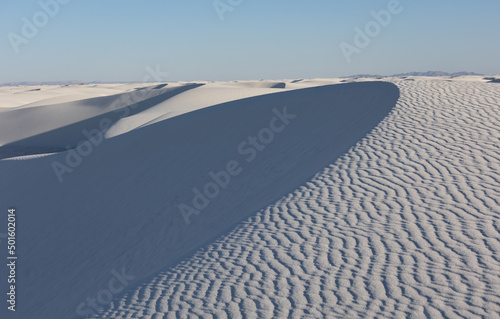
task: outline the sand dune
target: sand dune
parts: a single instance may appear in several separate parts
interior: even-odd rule
[[[295,191],[261,210],[231,232],[176,266],[161,273],[128,292],[109,309],[102,312],[100,318],[163,318],[191,316],[251,317],[258,318],[288,317],[389,318],[471,318],[476,317],[497,318],[500,313],[500,220],[499,183],[500,153],[498,147],[500,132],[499,91],[480,83],[451,83],[422,81],[397,83],[402,95],[395,110],[369,135],[343,156]]]
[[[340,79],[265,81],[260,84],[214,83],[143,89],[150,94],[141,107],[124,117],[113,118],[113,124],[88,156],[59,182],[53,171],[53,162],[66,163],[70,151],[54,150],[54,154],[41,157],[32,156],[0,161],[3,206],[16,206],[23,231],[18,240],[24,267],[19,269],[20,315],[36,313],[38,318],[83,318],[78,314],[93,313],[87,302],[108,286],[114,270],[132,275],[126,289],[113,295],[114,302],[102,306],[97,318],[167,318],[186,317],[317,318],[498,317],[500,313],[500,211],[499,192],[500,86],[472,77],[468,80],[415,78],[411,81],[393,78],[390,83],[365,79],[339,85]],[[65,124],[55,127],[61,120],[37,123],[29,112],[40,108],[58,115],[62,105],[73,111],[83,105],[81,101],[0,111],[2,123],[36,123],[30,133],[0,133],[7,147],[46,147],[79,144],[83,127],[95,128],[96,119],[110,114],[104,97],[97,97],[97,106],[65,118]],[[231,177],[209,201],[198,213],[181,213],[180,205],[195,207],[196,191],[215,181],[210,173]],[[259,147],[250,140],[261,135]]]
[[[44,85],[22,86],[6,86],[0,87],[0,109],[5,108],[12,108],[29,105],[32,106],[53,104],[80,100],[123,93],[129,91],[133,91],[139,84],[87,84],[85,85]],[[139,85],[144,86],[144,84]]]

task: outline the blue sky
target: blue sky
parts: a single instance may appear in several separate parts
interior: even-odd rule
[[[217,0],[233,9],[223,14],[224,20],[220,19],[212,0],[145,0],[141,1],[99,0],[71,0],[65,4],[59,4],[58,12],[44,21],[42,6],[38,0],[3,1],[0,16],[0,82],[25,81],[79,80],[88,81],[141,81],[147,73],[146,68],[160,66],[161,71],[170,73],[166,81],[185,80],[222,80],[332,77],[362,73],[388,74],[412,71],[440,70],[453,72],[465,70],[488,74],[500,74],[500,26],[498,19],[500,12],[500,0],[469,1],[461,0],[420,1],[400,0],[402,12],[391,15],[391,21],[384,27],[369,12],[387,10],[390,0],[341,1],[327,0]],[[375,21],[381,29],[373,33],[368,46],[361,48],[355,47],[354,39],[356,26],[364,32],[366,25]],[[30,38],[24,37],[22,30],[26,20],[33,24],[34,15],[40,19],[37,35]],[[349,64],[340,46],[342,42],[353,46],[359,51],[351,54]],[[11,44],[12,36],[18,41],[21,36],[26,42]],[[42,0],[43,4],[57,0]]]

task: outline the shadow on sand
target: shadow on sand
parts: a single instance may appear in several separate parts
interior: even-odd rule
[[[0,159],[29,155],[60,152],[70,148],[75,148],[79,143],[88,139],[83,130],[90,132],[98,129],[102,120],[106,120],[111,125],[125,117],[135,115],[179,94],[204,84],[188,84],[178,87],[166,88],[167,83],[155,86],[142,88],[139,92],[130,92],[114,95],[52,105],[40,106],[31,108],[25,107],[4,111],[0,120],[1,125],[10,125],[14,127],[17,120],[26,123],[38,123],[44,120],[57,123],[57,116],[63,122],[75,107],[91,109],[106,109],[106,105],[114,105],[113,110],[82,120],[51,130],[8,143],[0,147]],[[29,126],[22,129],[30,130]]]
[[[399,97],[399,90],[395,85],[383,82],[362,82],[317,87],[277,93],[229,102],[172,118],[107,140],[66,174],[60,184],[51,165],[56,162],[65,164],[69,151],[28,161],[1,161],[0,174],[5,177],[2,182],[8,184],[2,197],[17,205],[22,232],[18,244],[22,251],[24,267],[19,269],[19,300],[23,300],[23,307],[19,309],[19,316],[37,313],[37,318],[75,318],[77,306],[106,287],[111,277],[110,271],[125,268],[127,274],[135,276],[132,286],[174,265],[200,248],[232,230],[238,223],[297,188],[353,146],[380,122],[394,107]],[[237,166],[241,172],[217,184],[211,174],[222,176],[221,171],[235,171]],[[180,205],[194,207],[199,204],[197,213],[187,214],[190,224],[186,224]],[[207,188],[209,193],[200,198],[199,192],[204,193]]]

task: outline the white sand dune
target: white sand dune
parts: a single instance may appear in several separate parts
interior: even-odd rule
[[[112,95],[62,103],[32,106],[31,104],[1,111],[0,124],[0,145],[60,147],[70,146],[75,147],[77,143],[86,137],[80,132],[84,129],[90,130],[98,128],[100,120],[104,118],[108,119],[113,123],[119,119],[121,113],[128,115],[145,110],[177,94],[196,87],[202,84],[187,84],[179,87],[157,86],[148,87],[140,90]]]
[[[51,165],[56,161],[64,164],[71,150],[40,157],[34,155],[0,160],[1,207],[15,206],[18,211],[20,269],[18,318],[82,318],[82,313],[94,313],[88,302],[108,289],[114,270],[132,275],[125,290],[113,294],[113,303],[98,303],[98,318],[186,318],[190,317],[309,318],[468,318],[477,317],[496,318],[500,316],[500,86],[478,78],[434,79],[416,77],[409,79],[390,79],[391,83],[364,79],[337,85],[339,79],[237,83],[207,83],[198,87],[183,86],[143,89],[154,95],[138,110],[121,118],[115,117],[105,139],[59,182]],[[0,111],[1,123],[33,123],[30,134],[5,136],[4,148],[77,146],[82,127],[95,127],[96,119],[106,114],[106,102],[84,111],[60,125],[60,121],[38,123],[29,113]],[[230,161],[237,160],[242,170],[197,214],[182,216],[179,204],[193,205],[193,188],[202,189],[211,179],[209,173],[224,171]],[[248,162],[251,151],[241,155],[237,147],[254,136],[281,121],[283,128]],[[57,106],[78,109],[83,103],[74,100]],[[53,104],[24,109],[43,108],[58,115]],[[1,308],[0,317],[10,316]]]
[[[239,82],[201,82],[197,84],[180,82],[175,83],[148,85],[143,84],[75,86],[29,87],[24,90],[17,86],[11,95],[23,102],[28,91],[35,102],[4,109],[0,118],[0,145],[4,146],[0,154],[2,158],[43,151],[48,152],[63,150],[68,147],[75,148],[77,143],[88,138],[82,131],[85,130],[90,132],[99,128],[100,121],[104,119],[112,121],[105,131],[105,138],[110,138],[176,116],[210,106],[245,98],[282,91],[286,88],[275,88],[286,82],[266,81],[251,81]],[[291,84],[287,90],[318,86],[317,80],[297,85]],[[185,91],[195,88],[204,86],[187,95]],[[323,85],[336,83],[331,81],[324,81]],[[84,95],[85,99],[77,99]],[[4,87],[3,94],[7,92]]]
[[[6,86],[0,87],[0,109],[11,108],[27,105],[43,105],[60,103],[110,95],[122,93],[129,91],[133,91],[137,86],[146,86],[143,84],[83,84],[81,85],[44,85],[22,86]]]

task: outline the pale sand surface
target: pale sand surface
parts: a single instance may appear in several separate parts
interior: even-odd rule
[[[383,318],[499,318],[500,311],[500,88],[465,79],[451,83],[432,79],[416,79],[416,82],[396,82],[401,91],[401,97],[393,111],[377,128],[348,152],[289,195],[266,207],[242,223],[232,232],[200,250],[193,256],[140,284],[102,314],[102,318],[130,318],[138,316],[165,318],[176,315],[245,317],[250,312],[254,318],[292,317]]]
[[[90,89],[76,86],[47,88],[27,92],[18,87],[10,94],[6,87],[0,88],[0,145],[1,207],[15,206],[19,212],[19,245],[23,266],[19,270],[20,315],[37,313],[37,318],[82,318],[76,310],[91,312],[85,303],[108,287],[113,269],[135,276],[123,292],[113,294],[113,302],[103,306],[97,318],[370,318],[499,318],[500,309],[500,85],[470,76],[457,78],[317,79],[262,81],[169,83],[163,87],[156,85],[98,85]],[[244,169],[198,215],[191,215],[187,226],[177,206],[191,203],[194,187],[201,189],[210,180],[209,172],[222,171],[229,160],[238,160]],[[269,125],[275,109],[284,110],[297,116],[248,164],[237,150],[239,144]],[[104,117],[112,123],[99,144],[59,182],[52,166],[54,162],[65,163],[70,149],[85,139],[81,129],[93,130]],[[139,99],[133,92],[139,87],[146,87]]]

